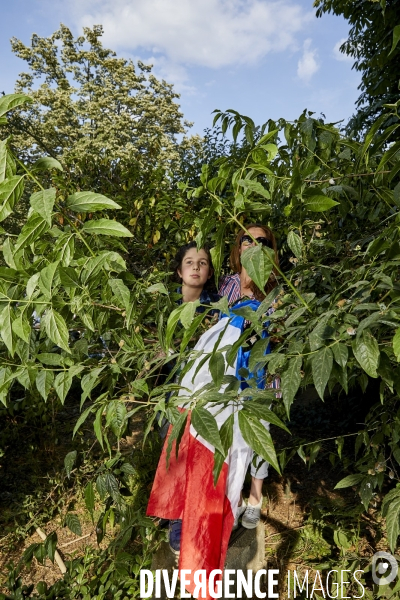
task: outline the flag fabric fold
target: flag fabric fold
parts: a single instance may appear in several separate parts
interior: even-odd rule
[[[212,569],[223,569],[230,536],[246,472],[254,452],[244,440],[238,425],[238,403],[233,402],[223,407],[217,403],[209,403],[206,407],[216,420],[219,429],[230,415],[234,414],[233,443],[224,462],[216,487],[213,481],[214,447],[198,434],[190,422],[190,410],[179,448],[178,457],[176,457],[174,440],[167,469],[166,452],[169,432],[162,451],[147,509],[147,514],[167,519],[182,519],[181,551],[179,561],[179,569],[189,569],[192,573],[196,570],[205,569],[208,576]],[[222,349],[237,342],[244,329],[245,319],[232,311],[201,336],[195,347],[195,351],[203,351],[182,379],[179,395],[187,397],[189,389],[191,395],[201,391],[204,386],[212,381],[208,360],[196,371],[205,353],[212,352],[219,338],[218,347]],[[226,366],[225,375],[235,375],[241,382],[241,388],[248,385],[238,372],[248,361],[248,355],[240,347],[233,366]],[[256,311],[260,303],[254,300],[247,300],[235,306],[235,310],[246,306]],[[262,381],[258,374],[257,387],[264,387],[266,381]],[[195,587],[193,581],[186,589],[192,593]],[[219,391],[223,395],[226,384]]]

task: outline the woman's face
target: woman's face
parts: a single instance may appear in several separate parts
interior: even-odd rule
[[[264,238],[266,237],[265,231],[262,228],[258,227],[252,227],[248,229],[248,231],[254,239],[261,237]],[[239,254],[240,254],[248,248],[252,247],[257,244],[256,243],[252,241],[244,239],[241,243],[239,250]]]
[[[178,274],[182,279],[183,284],[190,287],[203,288],[208,279],[212,276],[212,270],[208,256],[204,249],[197,250],[196,248],[190,248],[186,253],[182,261],[181,267],[177,270]]]

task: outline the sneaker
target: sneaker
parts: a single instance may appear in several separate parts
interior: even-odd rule
[[[179,556],[180,550],[181,536],[182,524],[182,520],[171,520],[169,523],[169,546],[173,553]]]
[[[246,509],[242,518],[242,526],[248,529],[256,528],[260,519],[261,513],[262,501],[263,499],[262,496],[260,502],[254,506],[248,503]]]
[[[242,498],[242,503],[241,505],[237,507],[237,509],[233,526],[233,530],[237,529],[239,522],[239,520],[241,516],[245,511],[247,507],[247,506],[243,499]]]

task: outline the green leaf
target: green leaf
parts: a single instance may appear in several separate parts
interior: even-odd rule
[[[47,536],[44,542],[44,546],[46,553],[50,560],[54,563],[54,560],[57,543],[58,542],[57,535],[55,531],[52,532],[52,533]]]
[[[61,355],[57,353],[53,352],[54,353],[42,353],[37,355],[36,358],[43,364],[49,365],[52,366],[59,366],[63,364],[63,361]]]
[[[40,276],[38,281],[39,287],[41,291],[46,297],[51,298],[53,294],[53,284],[54,278],[59,264],[58,261],[51,263],[46,267],[40,271]]]
[[[95,406],[91,405],[81,414],[76,423],[74,427],[73,434],[73,438],[81,426],[85,421],[89,415],[89,414],[95,410]]]
[[[68,512],[66,515],[65,520],[65,524],[70,530],[70,531],[78,536],[82,536],[82,531],[80,521],[77,515],[73,513]]]
[[[13,337],[12,325],[13,319],[13,314],[12,309],[9,304],[5,306],[0,314],[0,333],[4,343],[12,356],[14,356],[15,346],[15,341]]]
[[[137,470],[129,463],[123,463],[120,468],[122,472],[128,475],[137,475]]]
[[[247,191],[248,189],[251,193],[252,192],[262,196],[267,199],[270,199],[270,195],[269,191],[264,188],[261,183],[258,182],[254,180],[244,179],[240,179],[237,183]]]
[[[77,270],[71,267],[60,267],[59,269],[60,283],[65,287],[81,287]]]
[[[250,277],[261,291],[263,291],[266,283],[267,282],[274,267],[274,254],[267,253],[261,245],[262,244],[257,244],[257,246],[247,248],[241,255],[241,262]]]
[[[105,500],[104,499],[107,493],[107,491],[105,483],[105,474],[99,474],[96,480],[96,487],[99,494],[101,500]]]
[[[61,264],[66,267],[69,266],[71,261],[74,256],[75,248],[75,234],[67,234],[62,235],[58,238],[55,249],[55,254],[54,258],[60,261]]]
[[[32,275],[29,279],[26,286],[26,294],[28,299],[30,299],[33,293],[37,286],[40,275],[40,271]]]
[[[331,348],[332,349],[335,361],[343,368],[345,368],[348,360],[348,348],[346,344],[342,343],[336,343],[338,344],[334,344]]]
[[[42,235],[49,228],[47,222],[39,215],[34,213],[28,220],[22,229],[20,234],[17,239],[15,247],[15,252],[29,245]]]
[[[85,327],[94,332],[95,328],[92,317],[91,317],[90,313],[85,311],[86,310],[80,310],[78,314],[81,320]]]
[[[305,307],[300,307],[291,312],[289,316],[286,320],[285,323],[285,327],[288,328],[308,309]]]
[[[238,414],[239,424],[240,430],[245,441],[254,451],[258,455],[273,466],[280,475],[280,469],[275,450],[271,436],[267,428],[257,420],[248,415],[246,411],[240,410]]]
[[[379,362],[379,355],[380,355],[378,342],[370,332],[364,330],[359,338],[358,336],[352,343],[353,352],[362,369],[369,375],[374,378],[378,378],[377,369]]]
[[[302,254],[303,244],[301,239],[294,231],[290,231],[288,235],[287,240],[290,250],[292,251],[296,258],[300,259],[302,258]]]
[[[264,144],[278,133],[279,129],[274,129],[261,137],[259,141],[257,142],[257,146]]]
[[[68,371],[64,371],[59,373],[56,377],[54,381],[54,387],[56,392],[59,397],[62,404],[64,404],[65,399],[67,395],[72,384],[72,379],[71,375]]]
[[[233,442],[234,415],[232,413],[223,423],[219,432],[222,446],[224,450],[224,456],[226,456]]]
[[[311,357],[313,379],[315,387],[321,399],[324,400],[324,392],[332,370],[333,362],[333,355],[331,349],[326,346],[319,350]]]
[[[131,302],[130,297],[130,292],[126,285],[125,285],[121,279],[108,279],[108,283],[117,299],[119,300],[120,304],[124,307],[126,311],[128,310]]]
[[[382,125],[388,118],[386,110],[373,124],[367,134],[365,135],[364,142],[359,152],[359,158],[360,164],[364,157],[369,147],[377,132]]]
[[[218,284],[218,279],[222,264],[224,255],[224,250],[226,238],[225,232],[226,230],[226,223],[222,223],[218,227],[215,240],[215,246],[210,250],[212,261],[212,265],[214,270],[214,274],[216,285]]]
[[[49,393],[54,381],[54,375],[53,371],[47,370],[42,370],[38,372],[36,379],[36,386],[40,394],[46,402]]]
[[[16,335],[24,341],[28,343],[30,342],[31,326],[25,314],[21,314],[12,322],[12,329]]]
[[[106,424],[109,425],[112,431],[117,438],[120,439],[125,429],[127,421],[127,413],[126,408],[124,403],[116,401],[112,401],[108,406],[106,416]]]
[[[187,329],[189,328],[192,322],[195,315],[197,306],[199,305],[199,301],[189,302],[184,303],[182,310],[180,314],[180,321],[184,328]]]
[[[398,496],[389,503],[386,512],[386,531],[388,540],[392,553],[394,553],[397,546],[397,540],[399,535],[400,517],[400,496]]]
[[[30,97],[24,94],[9,94],[0,98],[0,118],[8,112],[24,104],[29,103],[33,101]]]
[[[352,474],[347,476],[341,480],[337,483],[334,489],[340,489],[350,487],[356,485],[361,482],[364,478],[364,474]]]
[[[392,343],[393,343],[393,350],[395,355],[398,362],[400,362],[400,328],[398,328],[395,333]]]
[[[118,502],[120,499],[120,493],[118,483],[115,477],[112,473],[106,473],[104,476],[104,481],[106,489],[109,494],[113,499],[114,501]]]
[[[15,262],[14,257],[14,248],[10,237],[7,237],[4,242],[2,247],[3,253],[3,257],[8,266],[13,269],[17,270],[18,268]]]
[[[271,161],[274,159],[278,152],[278,146],[277,148],[276,144],[270,143],[268,144],[262,144],[261,147],[262,148],[268,153],[268,160]]]
[[[277,415],[271,411],[268,407],[262,404],[257,403],[254,401],[247,401],[243,403],[243,410],[250,412],[253,416],[263,420],[267,422],[277,426],[284,430],[290,434],[290,431]]]
[[[224,449],[222,445],[218,428],[215,418],[209,411],[203,408],[196,408],[192,411],[191,418],[191,423],[198,434],[202,437],[222,454],[224,455]]]
[[[92,370],[88,373],[82,377],[81,384],[82,391],[81,400],[81,406],[85,400],[89,395],[93,388],[100,383],[99,375],[105,367],[103,366],[101,367],[97,367]]]
[[[115,252],[103,251],[88,260],[85,264],[81,274],[81,279],[83,283],[88,282],[91,277],[93,277],[100,272],[103,267],[106,269],[120,272],[121,271],[126,270],[126,266],[125,262],[119,254]],[[114,267],[118,264],[118,269]]]
[[[93,427],[96,437],[100,444],[102,448],[103,450],[104,448],[103,442],[102,425],[102,421],[103,407],[100,407],[97,411]]]
[[[34,211],[37,213],[51,226],[52,222],[52,216],[56,195],[56,188],[50,188],[45,190],[41,190],[31,195],[30,199],[30,203]]]
[[[329,325],[328,321],[331,315],[327,313],[319,318],[317,324],[314,329],[310,332],[309,337],[310,347],[312,351],[318,350],[321,347],[325,345],[325,340],[332,338],[335,332],[335,330]]]
[[[287,364],[287,366],[282,374],[281,383],[281,387],[284,403],[288,417],[290,413],[290,408],[301,382],[301,374],[300,372],[302,364],[302,357],[298,356],[290,359]]]
[[[177,308],[173,310],[168,319],[167,324],[165,340],[166,348],[170,348],[173,335],[178,322],[179,322],[181,312],[185,304],[183,304]]]
[[[173,442],[176,441],[176,455],[178,455],[178,447],[180,439],[181,439],[185,429],[188,416],[188,411],[184,410],[178,413],[178,417],[174,420],[172,429],[169,434],[168,439],[166,454],[166,462],[168,467],[169,463],[171,450],[172,450]]]
[[[157,283],[148,287],[145,291],[148,293],[155,293],[157,292],[167,296],[170,294],[163,283]]]
[[[15,174],[15,173],[11,167],[10,162],[10,155],[8,151],[7,145],[8,143],[8,139],[3,139],[5,140],[0,141],[0,182],[3,182],[5,179],[10,177]]]
[[[346,550],[348,549],[352,546],[353,542],[353,533],[344,531],[337,529],[333,531],[333,538],[335,543],[337,547]]]
[[[209,367],[212,378],[215,386],[219,389],[222,383],[223,378],[225,374],[225,362],[223,354],[220,352],[215,352],[211,357],[209,363]]]
[[[64,465],[68,479],[69,478],[73,467],[76,461],[77,455],[77,451],[71,451],[65,456],[64,461]]]
[[[15,376],[17,380],[26,390],[30,390],[32,385],[32,380],[30,379],[35,377],[35,371],[32,369],[27,368],[23,367],[19,367],[15,372]]]
[[[49,338],[57,345],[64,350],[69,353],[71,352],[68,343],[69,336],[67,327],[63,318],[59,313],[52,308],[49,308],[46,312],[42,320],[42,323]]]
[[[265,338],[257,341],[252,347],[250,353],[249,364],[249,368],[250,372],[254,372],[258,364],[265,364],[266,350],[269,344],[269,338]]]
[[[214,309],[218,310],[222,313],[220,314],[228,315],[229,313],[229,306],[228,299],[225,295],[216,302],[211,303],[211,307]]]
[[[54,168],[58,170],[63,171],[63,168],[59,161],[52,157],[43,157],[41,158],[40,158],[33,164],[32,169],[33,171],[38,170],[40,170],[38,171],[52,169]]]
[[[269,178],[273,178],[275,176],[274,175],[273,171],[265,166],[258,163],[252,163],[248,165],[249,168],[262,173],[267,176],[267,180],[269,176]],[[264,203],[264,208],[271,208],[270,204]],[[251,202],[250,204],[246,204],[246,208],[252,206]]]
[[[339,204],[339,202],[333,200],[323,195],[318,196],[313,196],[305,202],[304,206],[308,210],[312,212],[323,212],[329,210],[335,206]]]
[[[184,353],[183,352],[197,330],[202,321],[208,316],[206,311],[197,315],[193,320],[190,326],[185,331],[182,337],[182,340],[180,346],[180,353]]]
[[[93,516],[95,503],[94,494],[94,490],[92,482],[88,482],[88,483],[85,488],[84,493],[85,503],[86,507],[90,514],[93,522]]]
[[[78,192],[68,197],[66,203],[68,209],[78,213],[84,212],[89,213],[95,212],[100,210],[115,209],[121,209],[121,206],[112,200],[101,194],[87,191]]]
[[[393,53],[397,46],[399,41],[400,41],[400,25],[398,25],[394,27],[393,32],[393,40],[391,49],[389,54],[388,57]]]
[[[125,227],[121,224],[116,221],[103,218],[96,220],[91,220],[84,223],[82,229],[85,233],[101,235],[107,235],[117,237],[133,237],[133,234]]]
[[[0,183],[0,222],[6,219],[13,211],[15,205],[21,197],[24,189],[24,176],[13,176]]]
[[[217,450],[215,450],[214,455],[213,477],[214,482],[214,486],[216,486],[223,466],[225,461],[225,458],[223,454],[222,454]]]

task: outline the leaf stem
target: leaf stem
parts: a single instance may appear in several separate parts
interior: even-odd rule
[[[23,162],[18,159],[19,158],[14,157],[16,161],[23,169],[27,174],[38,186],[42,191],[44,191],[44,187],[42,186],[38,180],[27,168],[23,163]]]

